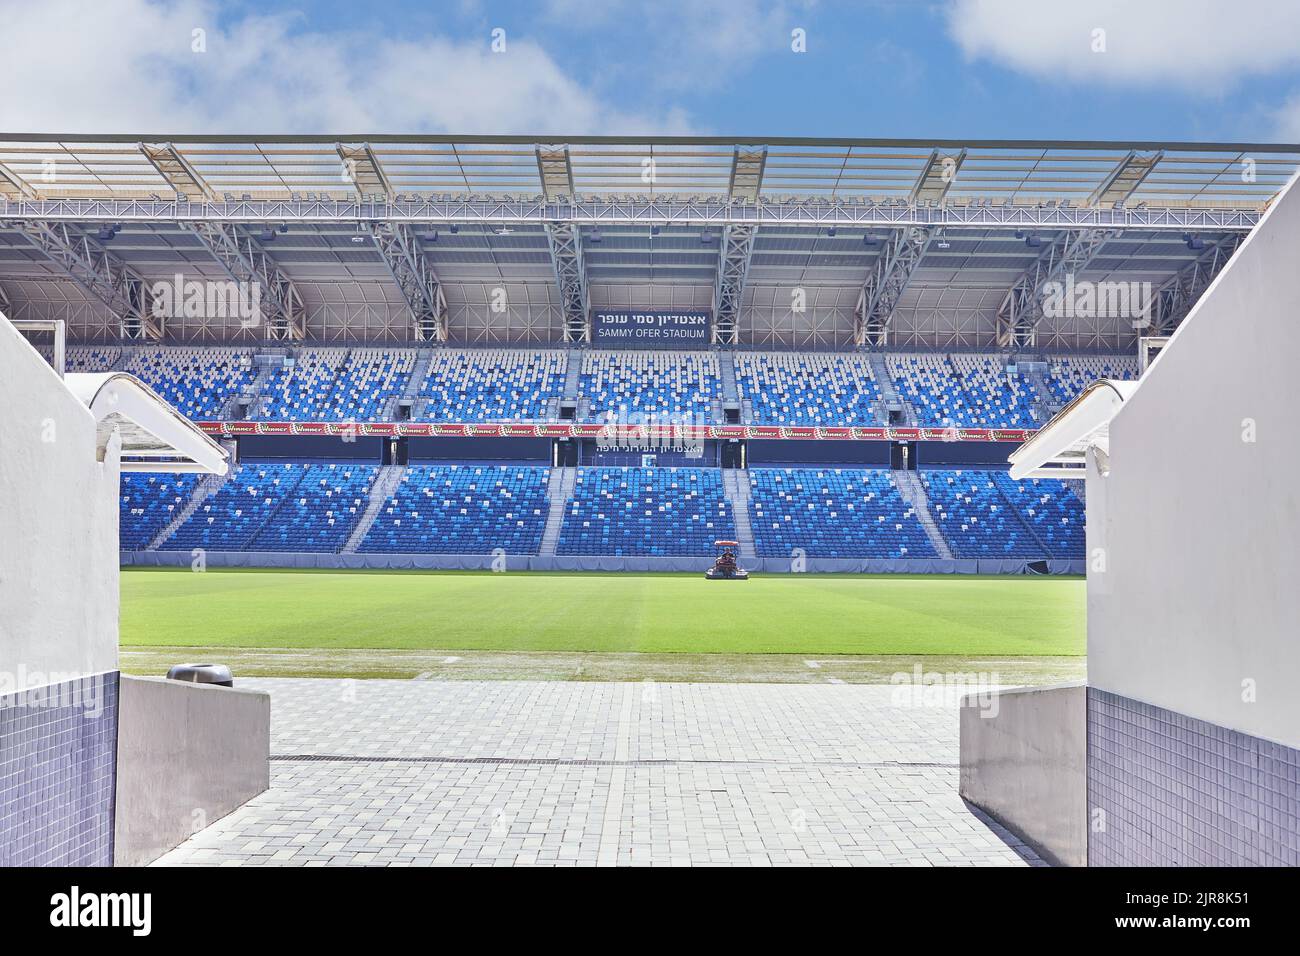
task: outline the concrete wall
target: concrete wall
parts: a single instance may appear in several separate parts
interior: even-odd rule
[[[270,696],[261,692],[122,675],[119,698],[118,757],[114,860],[117,865],[142,865],[153,860],[269,787]]]
[[[978,697],[965,700],[960,711],[960,794],[1020,836],[1044,858],[1059,865],[1080,866],[1087,865],[1086,689],[1083,685],[1008,689],[996,694],[996,709]]]
[[[1300,406],[1300,267],[1300,191],[1293,180],[1190,314],[1110,426],[1110,476],[1104,479],[1104,516],[1094,509],[1094,478],[1089,485],[1089,525],[1101,520],[1106,569],[1103,576],[1090,574],[1088,612],[1088,683],[1102,690],[1293,747],[1300,746],[1300,639],[1300,430],[1293,421]]]
[[[8,321],[0,318],[0,513],[0,695],[117,669],[119,592],[118,549],[118,457],[113,444],[104,462],[96,461],[96,428],[91,412],[65,386],[48,364]]]
[[[206,567],[270,567],[348,569],[366,568],[403,570],[422,569],[492,570],[498,560],[489,554],[341,554],[282,552],[208,552],[203,557]],[[1027,574],[1032,561],[1021,559],[828,559],[806,558],[801,569],[808,573]],[[713,562],[710,556],[687,557],[539,555],[507,555],[503,560],[508,571],[599,571],[703,573]],[[190,551],[155,551],[121,552],[121,565],[145,567],[192,567],[195,560]],[[746,569],[763,574],[793,574],[792,558],[753,558],[744,562]],[[1083,575],[1085,563],[1080,559],[1055,559],[1047,562],[1048,574]]]

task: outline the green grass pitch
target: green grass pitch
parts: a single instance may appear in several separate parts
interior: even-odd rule
[[[1081,578],[938,576],[759,575],[746,582],[707,582],[700,575],[636,574],[337,572],[123,569],[120,643],[124,645],[434,649],[675,653],[1082,655],[1085,651],[1085,584]]]

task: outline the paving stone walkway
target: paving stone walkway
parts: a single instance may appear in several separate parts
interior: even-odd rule
[[[159,865],[717,865],[1039,865],[1032,851],[958,798],[957,713],[950,703],[901,699],[891,686],[283,679],[241,680],[272,695],[272,788],[160,859]]]

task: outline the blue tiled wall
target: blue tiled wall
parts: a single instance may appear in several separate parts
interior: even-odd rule
[[[111,866],[113,857],[113,819],[116,763],[118,674],[110,673],[46,686],[0,698],[0,866]]]
[[[1088,857],[1090,866],[1205,866],[1300,865],[1300,751],[1148,704],[1089,687],[1087,772],[1090,821]],[[1092,825],[1098,809],[1105,811],[1101,828]]]

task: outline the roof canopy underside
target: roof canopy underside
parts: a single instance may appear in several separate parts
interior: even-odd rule
[[[894,309],[898,345],[977,346],[1010,288],[1071,222],[1120,222],[1075,279],[1165,283],[1202,254],[1187,238],[1210,244],[1249,228],[1300,165],[1300,146],[1253,144],[1071,143],[680,138],[386,137],[58,137],[0,134],[0,285],[18,316],[68,316],[73,341],[116,337],[115,319],[24,235],[18,224],[50,214],[95,236],[114,209],[126,210],[104,249],[149,281],[230,277],[182,215],[196,204],[256,238],[302,296],[309,340],[404,342],[409,321],[405,301],[368,228],[373,200],[412,228],[446,299],[451,338],[479,343],[559,340],[564,319],[547,225],[557,211],[600,202],[604,211],[575,215],[590,307],[709,307],[718,281],[721,233],[742,209],[796,210],[790,221],[759,221],[749,257],[738,321],[741,339],[757,345],[838,346],[850,335],[859,292],[900,228],[923,212],[933,237]],[[1076,348],[1121,347],[1134,338],[1130,322],[1111,320],[1065,330]],[[192,341],[246,339],[237,322],[172,323],[167,337]],[[1010,210],[1028,210],[1045,226],[987,225]],[[670,221],[626,213],[676,201],[684,206]],[[837,217],[836,209],[862,210],[864,203],[901,218]],[[468,204],[474,204],[474,218],[438,218]],[[719,210],[714,218],[696,218],[698,203]],[[1182,228],[1197,215],[1205,228]]]

